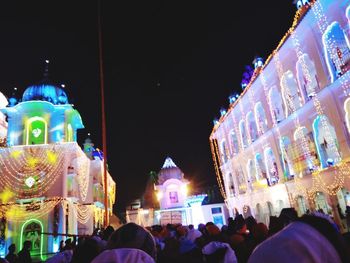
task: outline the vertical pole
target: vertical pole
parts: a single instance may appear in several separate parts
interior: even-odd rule
[[[108,193],[107,166],[107,155],[106,134],[106,130],[105,109],[105,105],[104,82],[103,63],[102,40],[102,36],[101,13],[101,2],[102,1],[98,0],[98,23],[99,57],[99,67],[100,77],[101,99],[101,104],[102,126],[102,133],[103,155],[103,163],[104,167],[103,171],[104,171],[103,177],[104,181],[104,197],[105,215],[104,226],[107,227],[109,223],[108,208]]]

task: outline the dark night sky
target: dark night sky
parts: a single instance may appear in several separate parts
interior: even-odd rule
[[[103,39],[107,121],[108,160],[110,171],[117,183],[117,208],[122,206],[142,193],[149,171],[159,171],[167,155],[171,156],[175,162],[184,172],[186,177],[198,186],[208,186],[216,183],[208,139],[212,128],[212,120],[219,115],[219,108],[228,106],[228,97],[231,92],[240,90],[240,83],[245,64],[250,64],[255,55],[268,56],[291,25],[296,9],[291,0],[253,1],[158,0],[152,1],[102,1]],[[11,4],[1,4],[0,19],[0,90],[6,95],[11,95],[11,90],[17,86],[20,97],[26,87],[42,79],[44,59],[49,59],[51,80],[65,85],[70,101],[81,114],[86,128],[79,132],[79,144],[83,141],[89,131],[96,146],[101,148],[100,102],[97,21],[97,1],[62,1],[7,1]]]

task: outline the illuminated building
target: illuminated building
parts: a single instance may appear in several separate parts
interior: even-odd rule
[[[1,113],[7,116],[7,144],[0,148],[0,197],[1,201],[0,208],[1,217],[0,238],[0,256],[4,256],[10,243],[15,243],[19,251],[25,240],[32,240],[32,256],[37,259],[44,260],[47,253],[57,252],[60,241],[66,239],[66,234],[92,234],[94,229],[103,225],[104,216],[103,165],[103,153],[94,148],[90,139],[85,140],[84,152],[77,143],[77,130],[84,128],[79,112],[68,102],[68,98],[63,88],[49,82],[46,68],[44,80],[37,84],[28,87],[24,92],[21,100],[10,98],[10,103],[7,107],[1,103]],[[110,175],[108,175],[109,214],[114,203],[116,186]],[[0,128],[5,129],[6,125],[0,120]],[[5,131],[1,130],[0,135]]]
[[[212,222],[220,226],[224,225],[228,216],[228,212],[224,203],[219,203],[203,205],[202,203],[207,194],[189,195],[190,190],[189,188],[190,182],[184,178],[184,173],[176,165],[170,157],[167,157],[162,167],[156,176],[151,173],[153,184],[153,189],[148,189],[152,193],[145,193],[145,194],[155,196],[159,203],[159,209],[155,207],[151,208],[147,205],[144,204],[142,208],[139,205],[132,207],[126,211],[127,222],[134,222],[141,225],[146,226],[157,224],[165,225],[169,223],[174,224],[181,224],[185,225],[192,224],[197,227],[199,223],[203,223]]]
[[[295,207],[300,216],[308,210],[321,210],[333,215],[336,221],[340,223],[337,204],[344,214],[346,206],[350,204],[350,146],[350,114],[350,74],[349,70],[350,60],[349,30],[350,6],[347,1],[337,0],[306,1],[295,1],[298,7],[293,24],[276,48],[264,63],[256,63],[253,75],[241,94],[231,96],[229,110],[222,110],[220,119],[214,121],[214,127],[210,136],[210,143],[219,186],[232,216],[235,208],[246,216],[252,214],[260,221],[267,223],[270,215],[278,215],[283,207]]]

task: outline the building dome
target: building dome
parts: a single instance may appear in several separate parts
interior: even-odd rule
[[[68,98],[64,90],[61,88],[55,85],[49,83],[45,81],[35,85],[29,86],[24,92],[22,97],[22,101],[29,101],[38,100],[50,102],[53,104],[57,105],[62,104],[67,104],[68,102]]]
[[[158,184],[163,184],[166,180],[170,179],[174,179],[183,180],[183,173],[175,164],[170,157],[167,157],[162,168],[158,174]]]

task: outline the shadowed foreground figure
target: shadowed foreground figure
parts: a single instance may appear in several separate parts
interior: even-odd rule
[[[349,252],[345,243],[340,234],[331,222],[324,218],[310,215],[305,215],[296,221],[291,223],[283,229],[271,237],[260,244],[253,252],[248,261],[248,263],[274,263],[281,262],[285,263],[294,262],[323,263],[331,263],[350,262]]]
[[[18,262],[23,263],[32,263],[32,261],[30,253],[31,245],[32,247],[31,241],[27,241],[29,240],[25,241],[24,241],[22,250],[18,253]]]
[[[93,263],[106,262],[124,263],[141,262],[150,263],[155,262],[156,254],[157,253],[155,241],[152,235],[145,228],[133,223],[129,223],[124,225],[111,234],[107,245],[107,249],[99,255],[92,261]]]

